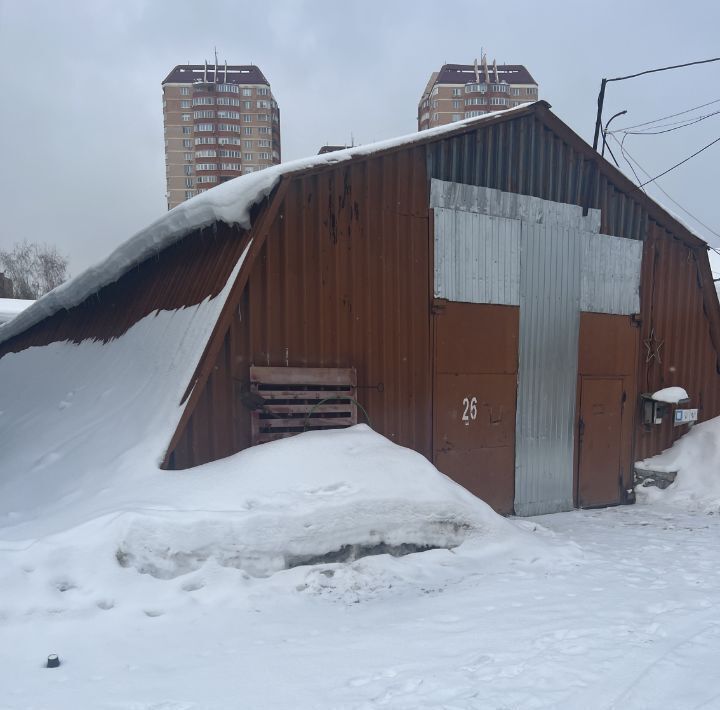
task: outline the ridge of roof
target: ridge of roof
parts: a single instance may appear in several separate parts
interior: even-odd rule
[[[439,84],[464,84],[470,82],[474,82],[475,66],[472,64],[443,64],[434,83]],[[497,69],[501,79],[507,81],[511,84],[533,84],[537,85],[537,83],[524,65],[518,64],[498,64]],[[494,65],[487,65],[491,75],[494,74]],[[477,65],[482,76],[484,70],[483,66]]]
[[[263,73],[257,65],[228,65],[218,64],[218,76],[224,78],[222,83],[235,84],[269,84]],[[215,64],[192,64],[176,65],[161,83],[163,86],[167,83],[194,83],[200,81],[206,72],[208,83],[214,83],[214,76]],[[225,71],[226,67],[228,73],[226,77]]]

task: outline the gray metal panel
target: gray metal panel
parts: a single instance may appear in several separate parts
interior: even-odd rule
[[[453,209],[436,208],[435,213],[435,241],[434,292],[436,297],[461,302],[513,305],[519,305],[519,248],[521,225],[519,221]]]
[[[440,180],[433,178],[431,182],[430,207],[455,209],[540,224],[558,224],[575,228],[580,231],[596,233],[600,230],[601,210],[592,209],[585,218],[582,209],[577,205],[555,202],[531,196],[497,190],[490,188]]]
[[[625,314],[640,313],[639,293],[643,245],[642,242],[599,234],[582,234],[582,251],[581,311],[614,314]]]
[[[602,173],[597,156],[575,141],[571,131],[550,116],[544,118],[539,115],[516,116],[495,125],[481,123],[464,133],[438,139],[426,144],[427,176],[441,180],[483,186],[532,196],[560,203],[567,203],[602,210],[602,225],[599,230],[589,230],[637,240],[643,240],[648,232],[648,214],[643,195],[620,180],[614,180]]]
[[[576,232],[569,228],[523,223],[521,241],[519,364],[516,441],[516,477],[515,512],[519,515],[535,515],[573,509],[574,432],[579,322],[581,245]]]

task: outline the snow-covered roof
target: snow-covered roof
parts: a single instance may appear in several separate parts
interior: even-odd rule
[[[0,329],[0,344],[57,312],[74,307],[105,286],[116,281],[126,272],[149,257],[160,252],[195,230],[219,222],[250,229],[250,210],[271,192],[282,176],[299,170],[342,162],[358,157],[422,141],[456,131],[466,125],[473,125],[489,119],[526,109],[533,104],[524,104],[517,107],[391,139],[288,162],[235,178],[182,203],[136,234],[116,249],[105,259],[48,293]]]
[[[5,298],[0,298],[0,325],[1,325],[11,320],[35,302],[31,300]]]

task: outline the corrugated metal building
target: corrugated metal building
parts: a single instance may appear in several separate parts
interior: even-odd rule
[[[662,424],[645,424],[641,395],[673,384],[686,387],[702,421],[720,414],[720,310],[709,267],[706,244],[639,190],[550,112],[542,102],[352,155],[331,154],[323,164],[284,171],[269,197],[253,209],[252,229],[243,230],[221,223],[195,231],[68,310],[58,311],[0,343],[0,355],[59,340],[116,337],[152,311],[191,305],[218,293],[247,249],[223,310],[182,400],[183,415],[164,456],[166,468],[187,468],[251,446],[258,403],[250,367],[299,369],[340,368],[355,371],[355,398],[380,433],[427,456],[443,471],[502,511],[526,515],[623,502],[632,482],[633,461],[659,452],[686,430],[664,417]]]

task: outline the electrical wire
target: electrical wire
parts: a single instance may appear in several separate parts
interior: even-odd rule
[[[627,133],[620,142],[619,140],[620,149],[623,156],[630,167],[635,177],[637,182],[640,187],[645,193],[647,192],[640,184],[641,180],[634,168],[627,155],[624,146],[625,139],[627,138]]]
[[[613,132],[623,133],[627,135],[657,135],[667,133],[694,125],[707,119],[720,114],[720,110],[689,120],[677,122],[673,124],[661,124],[651,127],[664,130],[656,130],[648,129],[640,131],[617,129]]]
[[[720,61],[720,57],[719,57],[695,61],[681,64],[641,71],[630,75],[603,80],[607,83],[624,80],[633,78],[645,75],[679,68],[710,63]]]
[[[659,184],[655,183],[655,187],[669,200],[677,207],[712,234],[720,238],[720,233],[714,230],[689,211],[668,194]],[[623,145],[615,136],[610,136],[617,142],[621,149],[623,155],[629,164],[634,163],[641,172],[648,176],[651,174],[644,168],[639,163],[627,150]],[[708,245],[708,248],[720,255],[720,249]],[[637,173],[633,172],[637,179]]]
[[[720,141],[720,136],[705,146],[686,158],[672,166],[663,172],[638,186],[641,188],[665,175],[684,164]]]
[[[715,100],[702,104],[686,110],[646,122],[633,125],[618,129],[620,131],[624,131],[649,125],[672,118],[689,113],[698,109],[713,105],[720,102],[720,98]]]

